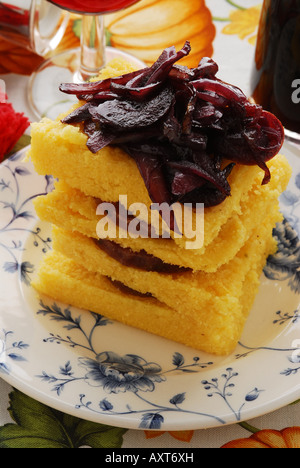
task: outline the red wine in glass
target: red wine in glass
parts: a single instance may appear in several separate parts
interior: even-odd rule
[[[83,14],[105,14],[115,12],[131,6],[139,0],[48,0],[56,5],[62,8],[72,12]]]

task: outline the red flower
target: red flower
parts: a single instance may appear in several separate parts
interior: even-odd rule
[[[23,134],[30,124],[28,118],[22,113],[17,113],[11,104],[6,102],[0,102],[0,162],[3,160],[4,156],[8,154],[14,147]]]

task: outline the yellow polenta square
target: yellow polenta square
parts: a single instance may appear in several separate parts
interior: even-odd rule
[[[143,298],[123,292],[113,285],[105,275],[95,271],[89,271],[82,265],[83,261],[76,254],[72,255],[75,261],[55,250],[45,257],[33,286],[41,293],[68,304],[102,314],[107,317],[203,351],[219,355],[226,355],[233,351],[238,342],[259,286],[259,279],[267,256],[277,248],[270,232],[274,219],[262,226],[259,236],[253,236],[241,251],[239,257],[217,274],[199,273],[199,278],[194,280],[193,286],[189,286],[187,278],[174,279],[172,283],[173,292],[185,286],[186,291],[190,290],[189,298],[191,302],[200,298],[204,300],[197,303],[189,310],[179,310],[176,306],[176,299],[169,301],[172,307],[154,298]],[[195,285],[200,280],[205,287],[198,283],[199,287],[197,292]],[[91,259],[88,254],[86,266]],[[160,284],[157,278],[156,286]],[[168,299],[165,291],[164,298]],[[148,278],[152,276],[144,273]],[[144,280],[140,275],[140,282]],[[149,287],[154,284],[149,282]]]

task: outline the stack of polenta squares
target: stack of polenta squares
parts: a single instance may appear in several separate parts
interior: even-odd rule
[[[187,249],[184,240],[171,233],[171,238],[118,236],[101,242],[97,233],[98,218],[97,208],[101,202],[117,204],[121,195],[127,195],[128,205],[136,202],[143,203],[150,211],[151,201],[135,161],[119,147],[108,146],[93,155],[86,146],[87,137],[78,125],[66,125],[59,120],[44,119],[32,126],[32,143],[29,155],[38,173],[43,175],[50,174],[58,179],[53,192],[36,200],[35,206],[38,217],[52,224],[53,250],[45,256],[33,285],[39,293],[71,305],[99,313],[107,317],[200,350],[218,355],[228,355],[234,350],[239,340],[259,287],[260,277],[268,256],[277,250],[272,234],[275,224],[281,221],[278,198],[285,189],[291,176],[291,170],[284,156],[278,155],[268,163],[272,180],[266,185],[261,184],[263,172],[258,166],[236,165],[230,174],[231,196],[219,205],[204,209],[204,242],[199,248]]]

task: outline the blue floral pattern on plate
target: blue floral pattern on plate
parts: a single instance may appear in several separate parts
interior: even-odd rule
[[[275,228],[274,233],[279,242],[278,252],[268,259],[259,293],[240,343],[233,355],[224,358],[208,355],[146,333],[121,325],[91,311],[83,311],[38,295],[29,287],[42,257],[51,247],[51,226],[37,220],[32,203],[33,199],[52,190],[53,182],[51,178],[38,176],[30,163],[21,162],[25,152],[21,152],[0,166],[0,375],[20,390],[62,411],[90,420],[127,428],[175,430],[204,428],[227,424],[257,416],[296,399],[299,392],[300,359],[299,280],[298,273],[300,253],[298,236],[300,225],[299,216],[300,162],[296,151],[286,146],[285,151],[294,169],[294,174],[289,188],[282,198],[281,207],[286,220]]]
[[[283,281],[288,280],[288,284],[291,290],[299,294],[300,292],[300,241],[297,233],[286,219],[274,228],[274,236],[278,243],[278,248],[277,252],[269,257],[264,270],[266,277],[272,280]]]
[[[165,406],[154,403],[143,394],[155,392],[159,384],[165,381],[171,373],[196,373],[211,366],[214,362],[202,362],[199,357],[195,356],[190,364],[186,363],[183,355],[176,351],[172,357],[172,367],[164,371],[159,364],[147,361],[138,355],[128,354],[121,356],[115,352],[105,351],[98,354],[91,343],[93,334],[97,326],[105,326],[112,323],[101,316],[92,313],[95,322],[88,334],[82,328],[80,324],[80,317],[74,318],[69,307],[63,311],[56,303],[51,307],[45,305],[41,302],[42,309],[37,313],[45,315],[49,314],[55,319],[64,321],[70,324],[67,328],[75,328],[81,332],[85,338],[89,336],[88,342],[85,348],[89,347],[94,357],[78,357],[78,365],[84,369],[84,376],[76,376],[69,360],[64,366],[60,366],[58,373],[54,375],[43,371],[39,377],[50,385],[59,397],[66,386],[82,380],[89,386],[102,388],[107,397],[98,402],[95,408],[91,402],[87,402],[85,393],[80,395],[80,401],[75,407],[79,409],[85,408],[97,414],[116,415],[121,414],[114,410],[114,406],[109,399],[109,395],[130,392],[137,398],[145,403],[145,409],[135,410],[128,406],[126,411],[121,415],[141,413],[141,419],[140,428],[149,429],[160,429],[164,421],[163,414],[171,412],[194,414],[211,418],[221,424],[226,422],[214,414],[204,414],[195,410],[187,410],[182,406],[186,398],[186,392],[175,394],[169,400],[169,405]],[[204,379],[201,383],[206,390],[213,390],[208,393],[208,398],[218,394],[235,416],[238,422],[241,418],[241,412],[246,403],[254,401],[259,397],[260,391],[256,388],[247,393],[241,406],[236,410],[231,407],[229,399],[235,386],[234,379],[238,377],[238,373],[231,368],[226,368],[226,374],[221,375],[222,385],[217,378],[212,378],[210,382]],[[60,343],[64,342],[73,347],[80,347],[85,346],[74,341],[70,337],[66,340],[60,336],[51,335],[46,341]],[[149,408],[152,408],[154,412],[149,412]]]

